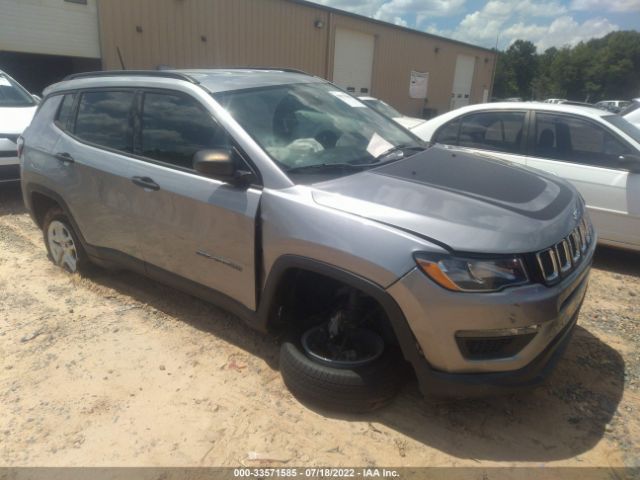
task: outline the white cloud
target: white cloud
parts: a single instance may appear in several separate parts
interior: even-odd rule
[[[433,17],[439,17],[462,13],[466,0],[311,0],[317,3],[353,13],[367,16],[381,20],[403,25],[408,27],[408,22],[402,18],[407,15],[416,16],[419,24],[422,18]]]
[[[600,16],[579,23],[570,15],[571,10],[596,10],[627,11],[640,10],[640,0],[572,0],[569,8],[559,0],[489,0],[480,9],[467,13],[456,27],[449,29],[441,29],[437,25],[438,18],[456,15],[464,12],[466,0],[314,0],[319,3],[408,27],[425,30],[430,33],[488,47],[494,47],[499,36],[498,48],[505,48],[518,39],[531,40],[541,52],[552,46],[574,45],[580,41],[601,37],[612,31],[619,29],[619,26]]]
[[[570,7],[573,10],[602,11],[625,12],[640,11],[640,0],[572,0]]]
[[[613,24],[608,20],[604,18],[595,18],[587,20],[583,23],[579,23],[573,18],[569,16],[563,16],[556,19],[549,25],[526,25],[521,23],[514,24],[504,31],[504,35],[512,41],[519,39],[529,40],[536,44],[540,52],[545,50],[553,46],[560,47],[568,45],[573,46],[581,41],[585,41],[594,38],[599,38],[611,32],[619,29],[618,25]]]
[[[388,21],[397,17],[402,17],[408,15],[415,15],[417,19],[417,23],[421,23],[423,19],[431,17],[440,17],[462,13],[466,0],[390,0],[381,5],[374,17],[380,20]]]
[[[562,5],[554,1],[535,3],[530,0],[515,2],[500,0],[491,0],[480,10],[467,14],[454,30],[438,30],[434,24],[429,25],[426,30],[431,33],[489,47],[494,46],[499,34],[499,48],[507,47],[517,39],[531,40],[541,52],[552,46],[574,45],[581,41],[600,37],[620,28],[605,18],[593,18],[580,23],[567,14],[567,9]],[[556,17],[551,23],[536,22],[544,17]]]
[[[311,0],[317,3],[353,13],[370,17],[374,17],[380,8],[387,0]]]

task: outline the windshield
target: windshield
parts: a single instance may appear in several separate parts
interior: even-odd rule
[[[387,116],[391,118],[396,118],[404,116],[392,107],[384,102],[380,100],[376,99],[365,99],[367,100],[362,100],[365,104],[374,109],[380,113]]]
[[[310,83],[285,85],[220,93],[213,95],[235,119],[277,163],[288,174],[304,173],[313,174],[331,169],[335,175],[342,175],[389,160],[386,155],[391,152],[399,153],[394,159],[402,158],[405,154],[398,150],[423,148],[422,142],[387,118],[368,108],[359,100],[327,83]]]
[[[619,115],[607,115],[602,118],[611,124],[615,126],[629,136],[634,140],[640,144],[640,129],[639,129]]]
[[[626,115],[640,108],[640,102],[639,100],[635,100],[631,102],[619,113],[622,116]]]
[[[28,107],[36,105],[36,103],[32,96],[22,87],[16,82],[9,77],[1,73],[0,74],[0,107]]]

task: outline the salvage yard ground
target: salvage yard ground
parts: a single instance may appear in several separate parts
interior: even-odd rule
[[[640,255],[602,248],[597,253],[588,296],[567,353],[548,383],[534,390],[505,397],[448,402],[422,399],[414,382],[408,384],[390,407],[366,416],[337,416],[303,406],[285,389],[278,371],[278,340],[255,332],[221,309],[134,274],[98,271],[88,279],[68,275],[47,261],[41,234],[23,208],[19,187],[0,187],[0,465],[43,466],[118,465],[125,466],[452,466],[507,465],[640,466]]]

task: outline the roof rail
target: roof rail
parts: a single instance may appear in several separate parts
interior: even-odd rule
[[[244,70],[252,70],[275,71],[280,71],[290,73],[297,73],[312,76],[312,75],[302,70],[292,68],[284,67],[286,68],[278,67],[255,66],[249,65],[233,65],[231,66],[224,65],[208,68],[195,68],[191,69],[187,68],[178,70],[177,71],[193,72],[210,70],[213,71]]]
[[[64,80],[71,80],[85,78],[131,76],[142,76],[153,77],[170,78],[182,80],[195,84],[199,84],[199,82],[192,77],[186,74],[174,71],[156,70],[114,70],[110,71],[102,71],[86,72],[71,74],[64,78]]]
[[[243,69],[254,70],[277,71],[281,71],[291,73],[298,73],[300,74],[311,75],[306,72],[298,69],[291,68],[269,67],[260,67],[249,66],[245,67],[229,67],[229,69]]]

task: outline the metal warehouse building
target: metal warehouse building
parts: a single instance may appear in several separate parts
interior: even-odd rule
[[[490,50],[385,23],[300,0],[98,0],[98,16],[103,69],[120,69],[123,63],[128,69],[149,69],[165,67],[276,66],[299,69],[328,79],[357,95],[371,95],[383,99],[407,115],[419,116],[440,113],[461,105],[486,101],[490,93],[495,54]],[[428,73],[426,99],[424,89],[410,89],[410,83],[424,85],[424,73]]]
[[[162,67],[198,67],[265,66],[294,68],[328,79],[357,95],[371,95],[385,100],[406,115],[429,116],[469,103],[484,102],[490,95],[495,56],[493,51],[355,15],[302,0],[0,0],[0,69],[5,70],[32,91],[38,93],[47,85],[75,72],[103,69],[152,69]]]

